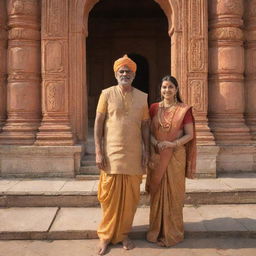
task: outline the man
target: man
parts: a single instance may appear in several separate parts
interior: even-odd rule
[[[98,254],[103,255],[106,251],[108,244],[122,242],[124,249],[128,250],[134,248],[134,244],[128,237],[139,200],[140,194],[140,184],[142,180],[142,175],[147,164],[149,152],[149,127],[148,123],[149,119],[147,103],[147,95],[135,88],[131,84],[135,77],[136,64],[126,55],[114,62],[114,70],[118,85],[110,87],[102,91],[98,104],[95,122],[95,129],[94,134],[95,138],[96,164],[101,171],[98,192],[98,196],[103,212],[103,218],[98,229],[98,235],[100,239]]]

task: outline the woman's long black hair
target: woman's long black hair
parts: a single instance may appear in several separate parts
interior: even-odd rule
[[[172,82],[170,83],[174,84],[177,90],[177,95],[176,93],[177,101],[182,103],[183,102],[180,95],[179,87],[178,82],[175,77],[174,77],[170,75],[167,75],[162,78],[162,83],[165,81]],[[163,84],[161,84],[160,89],[162,85]]]

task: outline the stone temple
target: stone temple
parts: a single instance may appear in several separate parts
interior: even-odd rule
[[[115,84],[112,66],[115,59],[127,54],[138,63],[138,71],[134,86],[148,93],[149,104],[158,100],[161,77],[169,73],[177,77],[181,88],[182,97],[186,103],[193,105],[196,119],[198,158],[197,172],[199,177],[214,177],[223,172],[254,172],[256,168],[256,0],[80,0],[0,0],[0,176],[31,177],[72,177],[79,174],[89,174],[93,172],[93,142],[92,131],[97,101],[101,90]]]

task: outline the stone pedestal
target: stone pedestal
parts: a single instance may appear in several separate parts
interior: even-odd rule
[[[226,173],[227,172],[233,173],[234,172],[246,172],[255,171],[255,148],[254,146],[244,145],[239,146],[235,145],[236,146],[228,145],[230,146],[221,147],[220,150],[219,155],[217,159],[217,168],[218,172]]]
[[[216,173],[216,164],[217,166],[216,159],[217,157],[219,152],[219,148],[220,147],[212,145],[214,146],[208,145],[210,146],[197,146],[197,168],[196,177],[201,178],[216,178],[217,174]]]
[[[0,174],[4,177],[10,176],[17,177],[74,177],[75,174],[78,173],[80,166],[80,158],[82,147],[80,146],[23,146],[5,145],[0,147]]]

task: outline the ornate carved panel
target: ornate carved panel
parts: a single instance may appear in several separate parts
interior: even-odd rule
[[[46,104],[46,110],[49,112],[61,112],[65,111],[65,97],[64,99],[65,91],[65,81],[51,81],[45,83],[46,91],[46,98],[45,96]]]
[[[189,83],[189,90],[190,100],[189,104],[191,104],[194,108],[196,111],[201,112],[205,110],[205,103],[206,103],[204,99],[205,99],[205,88],[204,90],[205,85],[203,80],[190,80]]]
[[[205,41],[204,39],[194,38],[195,39],[191,39],[189,47],[189,54],[190,58],[189,63],[189,71],[192,72],[197,72],[204,71],[206,63],[204,62],[206,61],[205,56]]]
[[[201,6],[202,4],[202,0],[194,0],[190,1],[189,15],[190,25],[189,27],[191,36],[201,36],[203,32],[202,24],[204,19],[204,17],[202,17],[202,10]]]
[[[66,57],[66,43],[67,42],[58,40],[50,41],[50,40],[44,43],[44,55],[45,59],[43,68],[44,72],[51,73],[57,73],[64,72],[66,73],[65,63]]]
[[[44,19],[46,20],[45,26],[43,28],[43,33],[48,36],[51,37],[51,36],[58,37],[67,36],[68,30],[68,20],[66,16],[67,14],[68,16],[68,0],[45,0],[45,15]]]
[[[188,26],[189,32],[188,30],[189,46],[188,52],[189,60],[189,71],[192,72],[204,72],[206,69],[206,51],[207,43],[205,39],[205,38],[207,34],[205,30],[206,29],[204,15],[204,0],[190,0],[189,2],[190,6],[189,11],[189,22],[190,26]]]

